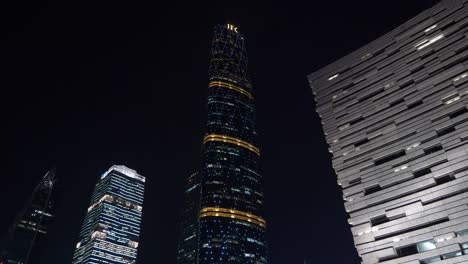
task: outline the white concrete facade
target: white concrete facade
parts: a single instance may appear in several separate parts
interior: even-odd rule
[[[358,253],[365,264],[386,263],[391,264],[468,263],[468,40],[468,0],[444,0],[373,42],[308,76],[317,103],[315,108],[322,120],[323,128],[333,159],[333,166],[337,176],[338,184],[342,186],[346,211],[350,214],[349,221]]]

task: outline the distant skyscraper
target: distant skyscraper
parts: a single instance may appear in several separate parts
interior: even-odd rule
[[[181,215],[180,232],[177,256],[177,264],[191,264],[196,263],[198,240],[197,234],[198,230],[198,218],[200,210],[200,196],[201,192],[200,181],[200,176],[198,172],[194,172],[186,181],[185,194],[185,200]]]
[[[257,144],[257,139],[253,90],[247,71],[247,57],[245,40],[241,33],[232,25],[219,25],[214,28],[209,75],[206,133],[203,142],[200,172],[202,189],[201,198],[201,209],[199,213],[198,264],[229,263],[255,264],[267,263],[267,251],[265,238],[266,228],[266,222],[264,216],[262,177],[259,172],[260,151]]]
[[[7,235],[2,240],[2,245],[0,245],[0,262],[22,264],[32,264],[39,263],[40,256],[44,253],[45,245],[45,241],[48,231],[49,225],[53,217],[52,212],[52,192],[55,182],[55,169],[50,169],[35,188],[30,198],[15,220]]]
[[[339,60],[308,76],[317,104],[317,111],[321,118],[329,149],[333,156],[333,166],[338,176],[338,184],[342,186],[346,210],[350,215],[349,221],[357,250],[364,264],[385,263],[393,264],[456,263],[468,263],[468,33],[468,2],[464,0],[447,0],[441,2],[380,38]]]
[[[136,263],[142,217],[145,180],[144,176],[139,175],[136,171],[120,165],[114,165],[100,177],[91,199],[91,203],[87,211],[80,234],[79,242],[77,242],[72,264],[113,263],[117,264],[127,263],[131,264]]]

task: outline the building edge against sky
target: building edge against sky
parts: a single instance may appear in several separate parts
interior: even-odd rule
[[[39,263],[40,259],[45,250],[49,227],[54,217],[54,206],[53,191],[56,181],[55,167],[48,171],[34,189],[32,194],[14,221],[12,226],[4,237],[0,240],[0,263]]]
[[[142,217],[145,180],[144,176],[139,175],[136,171],[121,165],[113,165],[109,170],[102,174],[97,183],[91,199],[91,202],[84,220],[73,258],[73,264],[83,263],[125,263],[132,264],[136,263],[138,250]]]
[[[371,43],[308,76],[309,82],[315,96],[317,114],[321,117],[324,133],[333,157],[332,163],[337,176],[338,184],[342,187],[346,210],[350,215],[349,222],[357,250],[363,263],[418,264],[438,262],[449,263],[468,263],[468,62],[468,2],[464,0],[444,0]]]
[[[178,249],[177,250],[177,264],[192,264],[196,263],[198,254],[198,220],[200,209],[201,188],[200,183],[200,175],[198,172],[194,172],[185,180],[184,204],[183,204],[180,216]]]
[[[212,41],[208,89],[206,130],[202,145],[199,178],[201,193],[196,195],[198,204],[186,203],[184,210],[191,215],[192,208],[197,208],[195,223],[182,222],[181,227],[182,236],[179,243],[178,256],[178,263],[196,263],[201,264],[224,263],[253,263],[258,264],[267,263],[266,226],[263,210],[263,194],[262,177],[259,172],[260,151],[257,145],[257,137],[255,117],[255,106],[252,85],[248,76],[246,46],[244,37],[234,25],[215,25]],[[192,243],[183,243],[184,239],[197,242],[195,262],[189,252],[193,252]],[[196,238],[192,233],[192,226],[197,226]],[[186,191],[194,191],[192,184]]]

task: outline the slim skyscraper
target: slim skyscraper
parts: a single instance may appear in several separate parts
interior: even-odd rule
[[[198,218],[200,210],[200,198],[201,193],[200,174],[197,171],[189,176],[186,181],[184,206],[181,213],[180,230],[177,257],[177,264],[192,264],[196,263],[198,248],[198,239],[197,235],[198,229]]]
[[[346,211],[350,214],[349,222],[357,250],[364,264],[386,263],[391,264],[468,263],[468,33],[468,2],[464,0],[444,0],[380,38],[339,60],[308,76],[316,101],[317,111],[322,120],[323,128],[333,159],[332,163],[343,191]]]
[[[217,25],[214,29],[209,73],[206,133],[203,140],[200,174],[201,178],[201,208],[199,213],[198,264],[228,263],[240,263],[244,264],[253,263],[267,263],[267,251],[265,238],[266,224],[264,213],[262,178],[259,172],[260,152],[258,148],[255,115],[256,115],[252,85],[248,77],[247,68],[248,64],[245,39],[234,25]]]
[[[73,258],[73,264],[89,264],[100,263],[131,264],[136,263],[138,250],[142,217],[145,177],[138,174],[136,171],[120,165],[114,165],[100,177],[91,199],[91,203],[87,211]]]
[[[55,174],[55,167],[47,172],[40,182],[35,188],[31,196],[22,210],[18,215],[6,236],[2,239],[0,247],[0,263],[28,264],[40,263],[40,257],[44,252],[45,246],[45,242],[48,232],[49,226],[53,217],[53,212],[52,192],[56,181]]]

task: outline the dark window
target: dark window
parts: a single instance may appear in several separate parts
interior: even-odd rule
[[[462,115],[467,112],[468,112],[468,109],[465,107],[462,108],[457,110],[449,115],[450,118],[452,119],[458,116]]]
[[[408,104],[408,109],[411,109],[418,106],[423,104],[423,102],[424,101],[421,100],[417,101],[409,105]]]
[[[381,216],[371,219],[371,223],[373,227],[374,226],[385,223],[390,221],[390,220],[386,215],[382,215],[384,216]]]
[[[454,25],[456,23],[454,22],[456,21],[452,20],[446,24],[445,25],[440,27],[439,30],[441,31],[450,27]]]
[[[392,107],[396,105],[400,104],[404,102],[404,99],[403,98],[392,102],[391,101],[389,105],[391,106],[389,107]]]
[[[417,247],[414,243],[414,245],[411,245],[403,247],[397,249],[397,253],[399,257],[407,256],[415,254],[419,253],[418,252]]]
[[[365,119],[361,116],[349,122],[350,125],[356,124],[357,123]]]
[[[421,66],[419,66],[411,70],[410,72],[413,74],[425,68],[424,67],[422,64]]]
[[[385,50],[386,49],[381,49],[377,51],[372,54],[372,56],[376,56],[383,53]]]
[[[424,53],[420,54],[420,58],[423,59],[424,59],[430,56],[436,52],[432,49],[429,50],[426,50]]]
[[[439,144],[432,146],[428,148],[424,149],[424,153],[427,155],[438,151],[443,149],[443,147]]]
[[[409,86],[414,83],[414,80],[410,80],[406,82],[401,84],[400,87],[401,88],[405,88]]]
[[[381,186],[379,185],[375,185],[370,187],[369,187],[364,190],[365,195],[368,195],[379,191],[382,190]]]
[[[391,56],[399,52],[401,50],[398,49],[394,49],[396,50],[393,50],[387,54],[387,56]]]
[[[442,130],[438,131],[437,132],[438,136],[443,136],[450,133],[455,131],[455,127],[449,127]]]
[[[343,113],[338,116],[336,116],[336,119],[339,119],[347,115],[349,113],[344,112],[346,113]]]
[[[361,178],[356,178],[358,179],[354,179],[349,181],[349,185],[351,185],[360,184],[361,182]]]
[[[354,146],[357,147],[366,143],[370,141],[368,140],[370,139],[366,138],[364,139],[363,139],[355,143]]]
[[[403,156],[406,155],[406,152],[403,150],[396,152],[388,156],[375,160],[374,163],[376,165],[380,165],[398,158]]]
[[[442,177],[436,179],[436,182],[438,185],[446,183],[451,181],[455,179],[454,178],[452,175],[446,175]]]
[[[414,177],[417,177],[415,178],[420,177],[426,175],[432,172],[430,168],[426,168],[413,172]]]

